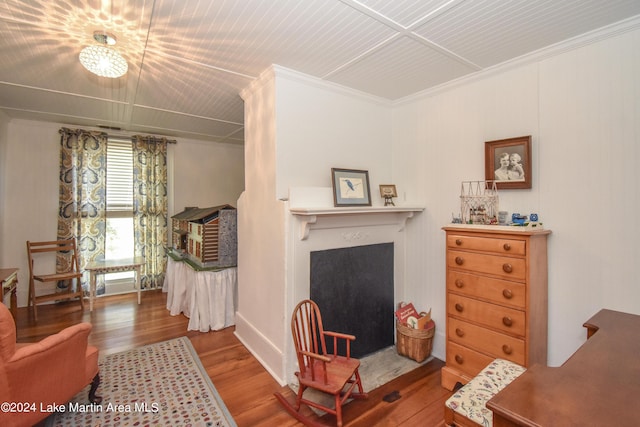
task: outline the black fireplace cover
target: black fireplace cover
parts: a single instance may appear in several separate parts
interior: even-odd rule
[[[311,252],[310,296],[320,307],[325,330],[352,334],[356,336],[356,341],[352,343],[351,353],[353,357],[360,358],[379,350],[394,345],[394,243],[389,243],[377,244]],[[333,340],[327,340],[328,351],[333,352]]]

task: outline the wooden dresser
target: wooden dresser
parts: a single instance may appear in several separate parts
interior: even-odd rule
[[[446,232],[446,302],[447,308],[446,365],[442,370],[442,386],[452,391],[457,382],[465,384],[496,358],[506,359],[527,367],[534,363],[546,365],[547,357],[547,238],[549,230],[522,227],[467,225],[451,225],[443,228]]]

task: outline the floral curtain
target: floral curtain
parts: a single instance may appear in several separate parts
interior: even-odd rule
[[[61,240],[75,238],[78,246],[79,266],[82,270],[90,262],[104,256],[106,219],[106,150],[107,134],[100,132],[91,132],[79,129],[75,130],[62,128],[58,131],[61,136],[59,189],[60,194],[57,238]],[[60,253],[57,257],[57,268],[59,272],[67,271],[71,261],[69,253]],[[82,280],[83,290],[88,288],[88,276],[86,272]]]
[[[167,191],[167,139],[137,135],[132,138],[133,144],[134,242],[134,255],[144,257],[145,263],[140,279],[142,288],[151,288],[162,287],[166,265],[167,226],[168,222]]]

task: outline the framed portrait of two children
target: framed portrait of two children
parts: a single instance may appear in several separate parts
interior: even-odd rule
[[[531,174],[531,135],[519,137],[485,142],[485,179],[488,181],[495,181],[498,189],[530,189],[532,185]]]

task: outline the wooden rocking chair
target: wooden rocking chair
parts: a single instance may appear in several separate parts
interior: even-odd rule
[[[294,407],[281,393],[274,393],[277,399],[294,418],[308,426],[318,425],[300,412],[301,403],[323,410],[336,416],[338,427],[342,427],[342,405],[350,398],[365,399],[367,395],[363,389],[358,369],[360,365],[359,359],[350,358],[350,342],[355,340],[355,336],[336,332],[324,331],[320,311],[316,303],[310,300],[303,300],[295,308],[292,316],[291,325],[293,339],[298,361],[299,370],[296,374],[299,382],[299,389]],[[303,397],[303,393],[308,388],[315,389],[334,396],[335,408],[326,406],[322,404]],[[346,356],[337,355],[337,351],[339,339],[346,343]],[[333,338],[333,354],[327,354],[325,337]]]

